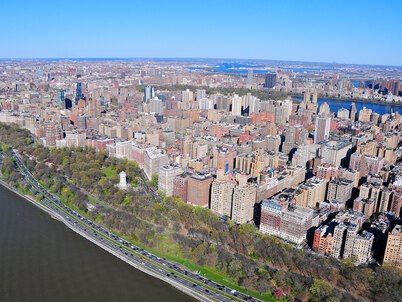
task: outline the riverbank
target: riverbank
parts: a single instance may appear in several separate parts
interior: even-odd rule
[[[70,229],[84,238],[106,251],[140,271],[160,280],[165,282],[188,295],[200,301],[205,301],[209,302],[213,300],[189,289],[173,280],[169,279],[165,276],[152,271],[129,260],[129,258],[122,254],[117,253],[117,252],[101,242],[100,242],[89,236],[78,228],[73,224],[68,221],[61,215],[48,208],[28,195],[23,194],[2,179],[0,179],[0,185],[36,206],[50,215],[51,217],[56,219],[61,222]]]
[[[402,107],[402,102],[389,102],[380,100],[364,99],[344,98],[340,98],[328,96],[319,95],[318,98],[321,99],[327,99],[331,100],[335,102],[344,103],[344,102],[353,103],[351,102],[362,104],[368,104],[368,105],[372,104],[388,106],[397,107]],[[289,96],[295,101],[299,102],[303,101],[304,97],[304,95],[303,94],[299,94],[297,95],[293,94]]]
[[[354,102],[357,110],[359,111],[365,108],[373,110],[372,111],[381,115],[385,114],[389,114],[397,112],[402,112],[402,107],[387,103],[363,102],[358,102],[355,100],[345,100],[333,98],[323,98],[319,97],[317,101],[320,107],[324,102],[328,104],[330,108],[331,112],[336,113],[343,108],[350,110],[351,104]],[[300,97],[292,97],[293,102],[298,103],[304,100]]]

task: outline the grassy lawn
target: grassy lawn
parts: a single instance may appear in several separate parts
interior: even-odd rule
[[[121,204],[124,206],[130,205],[131,203],[131,201],[129,197],[127,196],[126,196]]]
[[[117,234],[120,236],[131,242],[136,245],[154,254],[159,257],[164,258],[170,261],[178,263],[184,266],[190,270],[194,272],[199,272],[203,276],[211,280],[236,290],[237,291],[257,298],[264,301],[278,301],[269,293],[261,294],[257,292],[251,291],[239,286],[235,281],[230,279],[230,277],[220,273],[213,269],[195,264],[189,260],[183,258],[179,247],[166,237],[160,236],[157,239],[156,247],[150,248],[146,246],[139,242],[133,240],[122,234]]]
[[[102,169],[102,171],[108,179],[109,178],[117,178],[118,176],[117,171],[117,167],[115,166],[109,166],[109,167]]]

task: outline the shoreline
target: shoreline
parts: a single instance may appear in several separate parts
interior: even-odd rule
[[[133,262],[131,262],[128,258],[121,255],[109,247],[104,245],[86,234],[66,221],[62,216],[54,212],[31,197],[23,194],[2,179],[0,179],[0,185],[36,206],[40,209],[46,212],[52,218],[57,220],[67,226],[71,230],[83,237],[94,244],[118,258],[138,270],[162,281],[167,283],[175,288],[180,291],[190,296],[199,301],[211,302],[214,301],[193,291],[182,285],[164,276],[150,270]]]
[[[377,100],[373,100],[355,99],[349,99],[339,98],[327,96],[318,96],[318,99],[322,99],[333,100],[331,101],[342,103],[342,102],[359,103],[373,104],[387,106],[401,107],[402,109],[402,102],[389,102]],[[290,95],[291,99],[294,101],[298,102],[302,102],[303,100],[303,95]]]

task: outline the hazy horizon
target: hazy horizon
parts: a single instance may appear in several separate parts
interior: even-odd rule
[[[216,61],[223,61],[232,62],[236,61],[255,62],[279,62],[290,63],[313,64],[338,65],[374,66],[385,67],[395,67],[400,68],[402,65],[393,65],[375,64],[353,63],[336,62],[312,61],[289,60],[275,59],[264,59],[242,58],[227,58],[189,57],[140,57],[142,56],[134,57],[116,57],[110,56],[112,57],[14,57],[4,58],[0,57],[0,61],[5,61],[9,60],[14,61],[22,60],[20,61],[51,60],[65,60],[69,61],[80,60],[84,61],[87,60],[91,61],[104,60],[134,60],[139,61],[143,60],[156,61],[170,61],[174,62],[179,61],[187,62]]]
[[[200,2],[151,0],[145,3],[121,0],[111,3],[107,1],[73,1],[56,3],[46,0],[25,3],[8,1],[0,5],[0,32],[4,46],[0,50],[0,58],[134,58],[252,58],[252,60],[271,60],[305,62],[335,62],[341,64],[396,66],[402,66],[402,58],[399,53],[402,46],[399,36],[400,26],[399,12],[402,8],[402,2],[394,0],[388,1],[387,6],[393,8],[382,14],[378,12],[378,2],[373,0],[363,1],[299,1],[291,0],[276,2],[258,0],[254,1],[204,1]]]

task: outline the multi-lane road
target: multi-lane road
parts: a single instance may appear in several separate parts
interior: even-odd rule
[[[65,224],[85,237],[100,246],[139,269],[171,284],[201,300],[210,301],[251,301],[256,302],[260,300],[225,286],[212,281],[175,263],[159,257],[129,242],[83,216],[68,207],[63,203],[54,195],[50,193],[35,179],[22,162],[15,151],[11,149],[11,153],[17,165],[22,177],[30,191],[35,194],[41,193],[44,197],[41,202],[60,218],[62,218]]]

